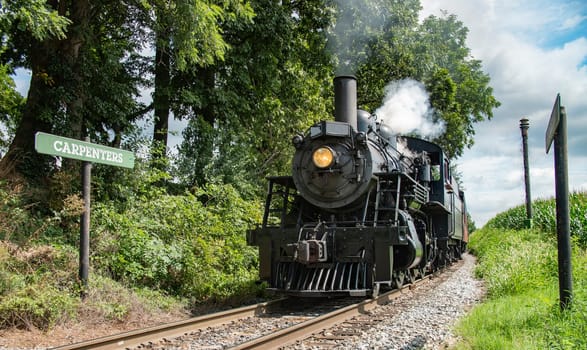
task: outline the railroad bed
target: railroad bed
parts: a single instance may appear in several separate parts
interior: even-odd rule
[[[482,298],[482,284],[473,278],[474,258],[466,254],[463,260],[447,269],[443,274],[422,280],[415,288],[405,287],[401,290],[385,294],[381,299],[361,301],[351,298],[307,301],[303,303],[289,300],[272,302],[206,316],[149,329],[145,334],[142,330],[59,348],[63,350],[84,349],[230,349],[276,348],[291,349],[424,349],[433,349],[452,338],[450,330],[456,319]]]
[[[390,303],[372,310],[367,314],[358,316],[295,344],[282,348],[287,350],[298,349],[397,349],[405,350],[426,349],[445,349],[444,345],[452,343],[455,339],[451,330],[457,320],[475,304],[480,302],[484,295],[484,289],[481,281],[474,278],[473,270],[475,265],[475,258],[465,253],[464,260],[448,268],[446,272],[431,281],[401,295]]]

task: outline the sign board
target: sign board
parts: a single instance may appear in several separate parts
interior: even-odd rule
[[[546,153],[548,153],[551,146],[558,127],[559,122],[560,118],[560,94],[557,94],[549,122],[548,126],[546,131],[545,138]]]
[[[125,150],[104,146],[69,138],[62,137],[41,132],[37,132],[35,136],[35,148],[37,152],[44,154],[52,155],[114,166],[129,168],[133,168],[135,159],[134,153]]]

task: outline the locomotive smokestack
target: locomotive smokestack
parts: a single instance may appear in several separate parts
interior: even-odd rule
[[[353,76],[338,76],[334,78],[335,106],[335,111],[334,113],[336,121],[349,123],[354,128],[352,129],[357,130],[357,99],[356,78]]]

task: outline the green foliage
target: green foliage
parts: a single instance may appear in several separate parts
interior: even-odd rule
[[[351,46],[354,53],[352,60],[360,62],[356,71],[358,80],[359,106],[371,112],[380,106],[383,99],[385,86],[394,80],[410,78],[423,82],[430,96],[430,102],[435,112],[435,121],[443,121],[445,126],[444,133],[432,141],[442,146],[451,159],[461,155],[464,149],[473,145],[474,124],[493,117],[493,109],[500,105],[493,95],[489,76],[482,71],[481,62],[471,58],[470,51],[466,46],[468,30],[455,16],[446,14],[441,17],[430,16],[419,22],[420,1],[391,1],[377,0],[369,1],[365,8],[369,17],[368,23],[356,23],[351,33],[361,33],[358,39],[352,36],[343,44]],[[364,45],[365,36],[369,36],[368,45]]]
[[[12,240],[18,242],[24,242],[41,229],[44,225],[44,219],[31,215],[30,208],[26,208],[27,202],[21,197],[22,186],[18,186],[11,188],[5,183],[0,183],[0,238],[7,241]]]
[[[587,246],[587,193],[583,192],[577,192],[570,194],[569,199],[570,231],[571,235],[583,246]],[[533,227],[541,230],[551,235],[556,235],[556,203],[554,199],[542,199],[532,202],[533,212]],[[498,229],[510,229],[519,230],[525,228],[527,215],[525,205],[519,205],[507,211],[500,213],[490,220],[485,226]]]
[[[0,302],[0,328],[9,328],[11,327],[22,328],[30,330],[36,328],[43,330],[47,330],[54,326],[56,323],[64,318],[70,318],[74,313],[77,303],[75,299],[65,294],[60,290],[52,286],[44,284],[31,284],[14,294],[4,296]]]
[[[24,99],[15,89],[15,85],[14,81],[10,76],[10,70],[8,66],[0,64],[0,124],[4,126],[6,129],[0,127],[0,153],[4,154],[9,146],[12,136],[14,133],[19,120],[21,110],[24,104]]]
[[[120,213],[110,204],[100,204],[94,211],[94,239],[92,243],[95,248],[92,258],[98,268],[129,284],[161,289],[173,294],[192,297],[198,300],[221,299],[238,291],[239,287],[254,280],[256,273],[256,255],[254,250],[245,243],[245,230],[260,220],[260,211],[258,207],[244,201],[231,186],[209,184],[204,188],[179,196],[165,195],[145,201],[136,202]]]
[[[59,15],[57,11],[48,7],[45,0],[2,0],[0,3],[0,33],[3,37],[11,26],[16,25],[17,30],[30,32],[35,39],[40,40],[48,38],[62,39],[65,37],[66,27],[72,22],[68,19]]]
[[[36,328],[46,330],[50,328],[63,319],[69,319],[74,315],[78,301],[63,291],[69,289],[76,289],[74,283],[75,279],[71,269],[75,270],[75,254],[66,247],[36,246],[25,249],[4,241],[0,241],[0,294],[0,328],[14,327],[28,329]]]
[[[163,311],[176,314],[185,312],[185,303],[176,298],[170,297],[156,291],[143,288],[134,288],[130,289],[123,284],[100,275],[93,275],[89,282],[89,289],[83,304],[78,309],[78,314],[90,313],[94,318],[120,322],[128,321],[133,315],[144,315],[161,313]]]
[[[244,195],[250,196],[264,187],[264,176],[284,174],[290,171],[290,161],[293,150],[290,140],[295,133],[303,131],[317,120],[330,118],[332,85],[330,59],[324,50],[325,45],[324,28],[328,26],[331,15],[321,0],[279,3],[254,0],[250,2],[255,12],[254,22],[243,21],[226,23],[227,43],[231,45],[223,61],[204,67],[183,71],[173,79],[181,85],[173,114],[189,119],[188,127],[184,131],[178,157],[177,177],[189,186],[202,186],[208,181],[233,184]]]

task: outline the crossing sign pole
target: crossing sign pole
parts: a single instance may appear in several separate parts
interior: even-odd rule
[[[91,197],[91,172],[92,162],[121,167],[129,168],[133,168],[135,157],[133,153],[128,151],[96,144],[90,143],[88,138],[84,141],[53,135],[41,132],[37,132],[35,136],[35,148],[37,152],[45,154],[80,160],[82,161],[82,188],[84,204],[84,211],[81,217],[80,230],[79,273],[79,278],[82,284],[81,296],[83,300],[86,296],[88,286],[89,266],[89,252]]]

